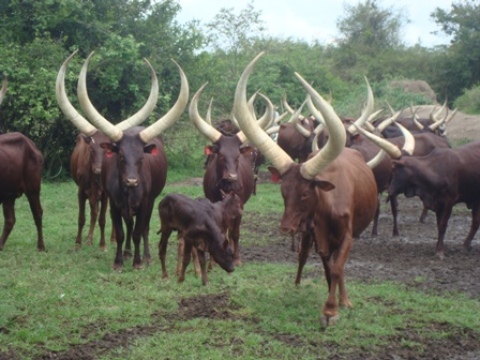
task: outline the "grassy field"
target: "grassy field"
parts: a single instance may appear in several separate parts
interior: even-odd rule
[[[480,302],[460,294],[454,297],[433,295],[408,290],[401,285],[390,283],[365,284],[352,281],[348,284],[350,298],[356,307],[351,310],[341,309],[339,322],[325,331],[320,330],[319,317],[326,294],[325,280],[321,277],[306,280],[297,288],[293,283],[297,266],[280,263],[246,263],[230,275],[217,268],[209,274],[210,284],[205,287],[190,271],[184,283],[178,284],[175,277],[176,254],[176,239],[171,237],[167,262],[171,278],[162,280],[157,252],[159,221],[156,209],[151,223],[152,264],[134,272],[130,258],[121,273],[112,270],[115,245],[110,243],[107,252],[98,249],[98,228],[94,246],[84,246],[78,252],[74,250],[77,213],[76,188],[73,182],[43,184],[42,191],[46,253],[37,253],[33,220],[24,196],[17,201],[17,223],[0,257],[0,359],[278,359],[369,358],[393,342],[407,349],[414,349],[420,356],[428,348],[427,344],[460,334],[477,337],[480,332]],[[258,195],[249,200],[245,212],[259,218],[272,213],[281,216],[283,204],[277,184],[259,185]],[[163,193],[179,192],[193,197],[202,195],[202,186],[179,186],[168,185]],[[247,238],[255,238],[255,245],[266,244],[268,235],[242,233]],[[305,274],[309,272],[312,265],[307,264]],[[415,331],[416,337],[406,336]]]

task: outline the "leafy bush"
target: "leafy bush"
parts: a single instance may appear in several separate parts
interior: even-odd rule
[[[454,101],[454,107],[458,108],[461,111],[468,114],[480,114],[480,85],[477,85],[467,90],[459,97]]]

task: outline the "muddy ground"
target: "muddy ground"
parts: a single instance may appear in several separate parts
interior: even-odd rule
[[[399,196],[399,212],[400,237],[392,237],[392,220],[388,205],[383,203],[379,226],[379,235],[375,238],[370,236],[370,227],[360,238],[356,239],[346,264],[347,281],[353,279],[365,282],[393,281],[404,284],[423,291],[441,294],[462,292],[473,298],[480,297],[480,242],[477,235],[472,244],[473,250],[467,253],[462,244],[470,226],[470,216],[468,210],[462,205],[458,205],[451,218],[446,238],[446,255],[443,261],[434,256],[436,229],[434,213],[430,213],[423,225],[417,221],[421,211],[421,203],[417,198],[409,199]],[[420,339],[415,331],[403,333],[400,339],[392,338],[389,345],[375,354],[365,353],[360,349],[349,357],[342,356],[333,358],[349,360],[364,359],[387,360],[410,359],[442,359],[467,360],[480,359],[480,335],[467,329],[459,329],[453,336],[436,341]],[[269,232],[271,242],[266,246],[243,246],[241,250],[243,262],[271,262],[290,263],[296,268],[297,254],[291,251],[289,237],[281,235],[278,230],[280,214],[259,215],[245,213],[242,228],[249,228],[252,233]],[[153,325],[124,330],[113,334],[107,334],[103,338],[87,344],[77,345],[64,352],[46,352],[40,359],[95,359],[117,347],[128,347],[137,337],[148,336],[160,331],[169,331],[165,328]],[[178,311],[172,315],[172,324],[181,319],[203,318],[220,319],[236,319],[227,294],[216,294],[180,300]],[[314,266],[314,271],[309,271],[303,278],[323,276],[323,271],[320,259],[316,254],[312,254],[308,263]],[[294,335],[269,335],[292,346],[310,346]],[[423,343],[426,349],[425,353],[419,355],[417,350],[400,345],[406,340]],[[432,325],[432,331],[440,331],[449,325],[440,322]],[[15,354],[0,354],[0,360],[15,358]],[[267,181],[268,175],[264,174],[259,181]],[[264,224],[278,224],[266,229]],[[202,183],[192,179],[192,185]],[[251,319],[240,319],[244,321],[255,321]],[[332,353],[336,352],[333,344]]]

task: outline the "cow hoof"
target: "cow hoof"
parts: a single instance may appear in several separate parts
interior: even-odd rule
[[[73,250],[76,251],[77,251],[81,250],[82,246],[82,245],[78,243],[77,242],[74,246]]]
[[[132,257],[132,255],[131,251],[124,251],[123,253],[123,257],[128,258]]]
[[[241,260],[240,259],[236,259],[235,261],[234,259],[234,266],[241,266],[242,264]]]
[[[320,319],[320,321],[322,328],[326,329],[327,327],[332,325],[336,323],[339,319],[340,318],[338,314],[333,316],[322,315]]]
[[[115,264],[113,266],[113,270],[118,272],[122,272],[123,270],[123,265],[119,265]]]
[[[105,246],[100,246],[100,250],[104,252],[107,252],[108,250],[109,249]]]
[[[439,259],[440,260],[444,260],[445,255],[443,251],[439,252],[437,252],[436,255]]]
[[[143,268],[142,264],[134,264],[133,267],[135,270],[141,270]]]

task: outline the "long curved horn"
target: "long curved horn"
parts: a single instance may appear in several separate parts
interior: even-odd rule
[[[2,103],[7,90],[8,81],[9,80],[5,79],[3,81],[2,87],[0,91],[0,104]]]
[[[275,142],[267,133],[263,131],[253,117],[248,107],[247,100],[247,82],[255,64],[265,52],[261,52],[250,62],[244,70],[240,78],[236,88],[233,107],[235,115],[243,132],[249,140],[265,157],[271,161],[273,166],[283,175],[288,170],[294,162],[286,152],[278,146]]]
[[[139,133],[140,138],[144,143],[148,143],[155,137],[162,133],[171,126],[179,119],[188,103],[189,97],[189,87],[188,80],[183,70],[177,62],[172,59],[171,61],[176,65],[179,71],[180,76],[181,80],[181,85],[179,94],[176,102],[173,106],[164,116],[160,118],[154,123]]]
[[[430,120],[434,123],[438,122],[440,119],[438,118],[440,115],[445,109],[447,105],[447,100],[445,100],[445,101],[438,111],[434,112],[435,107],[430,114]],[[445,117],[447,116],[446,114]]]
[[[367,102],[362,110],[361,115],[355,122],[356,126],[363,127],[364,125],[368,120],[373,111],[374,107],[374,101],[373,92],[366,76],[365,79],[367,86]],[[356,132],[356,128],[352,124],[347,128],[348,132],[352,134],[353,136]]]
[[[401,149],[410,155],[412,155],[414,151],[415,147],[415,139],[411,132],[399,123],[395,122],[396,126],[399,127],[405,139],[403,148]]]
[[[215,143],[219,140],[222,135],[221,132],[216,129],[210,124],[205,121],[200,115],[198,111],[198,104],[199,98],[207,83],[204,83],[200,88],[195,94],[192,99],[190,103],[189,110],[189,115],[191,120],[200,132],[206,137],[213,143]]]
[[[382,121],[376,128],[378,132],[382,133],[385,129],[387,127],[397,120],[401,113],[401,111],[397,111],[393,116]]]
[[[213,96],[210,100],[208,108],[207,107],[206,119],[205,119],[208,124],[212,125],[212,121],[211,114],[212,110]]]
[[[300,114],[296,117],[294,116],[295,112],[295,110],[293,110],[287,102],[286,97],[286,93],[284,93],[282,97],[282,103],[286,110],[287,111],[291,114],[292,114],[291,118],[286,122],[293,122],[297,120],[297,118],[302,120],[304,117],[304,116]]]
[[[259,125],[262,130],[266,130],[272,121],[274,117],[274,105],[267,96],[259,92],[255,94],[257,94],[264,98],[267,104],[265,114],[261,118],[257,120],[257,124]],[[236,135],[240,140],[243,144],[247,143],[247,138],[243,131],[239,131]],[[252,116],[255,117],[253,109],[253,103],[251,107]],[[236,120],[237,127],[240,129],[240,126]],[[235,116],[232,117],[235,118]]]
[[[308,95],[306,100],[307,104],[307,108],[308,107],[310,112],[314,117],[316,119],[322,124],[325,125],[325,119],[324,119],[322,114],[316,109],[313,103],[310,95]],[[330,100],[329,103],[331,103]]]
[[[374,169],[383,159],[386,154],[385,150],[381,149],[380,150],[372,159],[367,162],[367,166],[368,166],[372,169]]]
[[[109,138],[114,142],[119,141],[123,136],[123,132],[118,128],[98,113],[98,112],[94,107],[89,98],[86,86],[86,75],[89,61],[94,52],[91,52],[85,61],[81,69],[78,81],[77,88],[77,97],[79,101],[81,107],[91,122]]]
[[[159,89],[158,80],[154,69],[148,60],[145,58],[144,60],[147,64],[150,69],[151,77],[151,87],[150,94],[145,104],[137,113],[133,115],[129,118],[115,125],[122,131],[134,126],[138,125],[145,121],[152,113],[156,105],[158,98]]]
[[[329,131],[329,137],[325,145],[316,155],[305,162],[301,164],[300,172],[305,179],[312,179],[321,171],[325,168],[343,151],[346,140],[346,132],[342,122],[330,104],[319,95],[308,82],[303,79],[299,74],[295,72],[296,76],[310,95],[315,106],[322,113]]]
[[[79,50],[75,50],[63,63],[61,67],[57,76],[55,89],[57,102],[60,108],[67,119],[71,121],[78,130],[85,135],[92,136],[97,130],[94,126],[89,123],[73,106],[69,100],[66,94],[65,85],[65,75],[68,64],[73,57]]]
[[[397,159],[401,158],[402,154],[401,150],[396,146],[390,142],[374,134],[369,132],[362,128],[358,127],[357,126],[357,130],[368,139],[378,146],[378,147],[382,149],[393,159]]]
[[[311,135],[311,131],[310,131],[306,129],[300,124],[298,120],[297,119],[294,123],[296,130],[303,136],[307,138],[309,138]],[[299,119],[299,115],[302,111],[307,101],[306,99],[302,104],[296,111],[293,115],[294,118]]]

